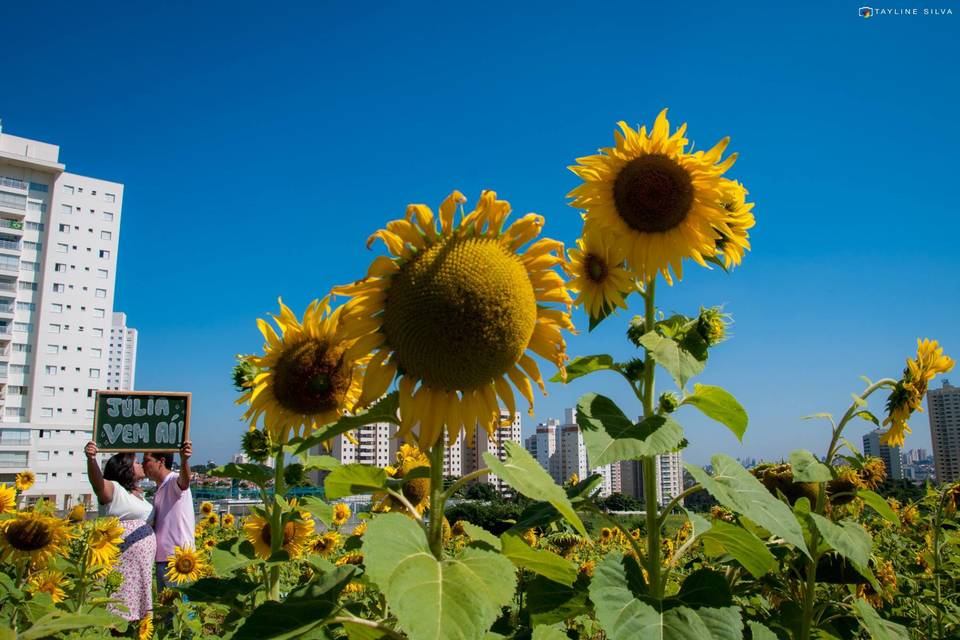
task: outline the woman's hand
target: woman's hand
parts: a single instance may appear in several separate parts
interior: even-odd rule
[[[87,458],[91,460],[95,459],[98,452],[98,447],[94,442],[90,441],[85,445],[84,452]]]

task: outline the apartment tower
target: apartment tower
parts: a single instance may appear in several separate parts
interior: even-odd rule
[[[113,312],[112,317],[112,324],[110,332],[107,373],[107,388],[117,390],[135,390],[136,361],[138,333],[136,329],[126,325],[126,314],[122,312]]]
[[[941,389],[928,389],[927,400],[936,479],[938,483],[952,483],[960,480],[960,387],[953,386],[944,378]]]

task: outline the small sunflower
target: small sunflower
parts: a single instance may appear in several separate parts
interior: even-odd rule
[[[352,565],[362,565],[364,561],[364,553],[357,551],[349,552],[340,557],[335,563],[337,566]]]
[[[521,537],[530,547],[537,547],[538,543],[538,537],[535,529],[532,528],[525,530]]]
[[[340,544],[340,537],[338,533],[334,531],[330,531],[321,536],[317,536],[311,543],[311,551],[315,554],[319,555],[325,558],[329,558]]]
[[[414,445],[402,444],[396,454],[398,465],[394,467],[387,467],[387,473],[391,478],[402,479],[415,469],[422,467],[430,467],[429,458],[418,448]],[[430,481],[428,477],[420,477],[408,481],[403,484],[401,492],[421,516],[430,507]],[[395,511],[409,515],[405,506],[399,501],[391,496],[379,494],[374,497],[381,499],[372,508],[377,512],[384,512]]]
[[[747,190],[740,182],[724,179],[721,182],[721,191],[720,204],[730,215],[725,221],[716,228],[720,236],[716,241],[717,252],[722,255],[724,268],[728,269],[732,266],[739,266],[746,252],[750,247],[748,230],[756,224],[752,211],[754,204],[746,202]]]
[[[222,526],[226,528],[232,528],[235,523],[235,517],[232,513],[227,513],[223,515],[221,522]]]
[[[300,519],[290,519],[283,525],[283,537],[281,549],[287,551],[290,557],[297,557],[303,552],[308,539],[314,531],[314,522],[311,515],[305,512],[299,512]],[[246,536],[253,546],[257,556],[263,559],[269,559],[272,554],[271,524],[267,519],[257,514],[246,517],[243,529]]]
[[[63,572],[59,571],[46,570],[33,574],[29,579],[30,591],[35,593],[44,592],[50,594],[54,603],[62,602],[66,596],[64,589],[68,589],[72,586],[70,580],[66,579]]]
[[[212,527],[218,525],[220,521],[216,513],[212,513],[206,517],[205,521],[208,526]]]
[[[590,231],[577,240],[578,249],[568,249],[569,261],[569,271],[573,277],[568,284],[570,290],[579,293],[573,304],[583,307],[590,317],[596,319],[609,315],[617,306],[626,310],[625,296],[635,288],[632,276],[624,265],[624,256],[619,246],[607,236],[596,231]]]
[[[260,370],[252,385],[237,402],[250,404],[243,418],[253,425],[263,416],[265,428],[274,442],[286,442],[290,435],[299,436],[304,428],[309,432],[337,420],[345,412],[353,410],[360,394],[365,357],[355,357],[351,342],[340,335],[341,307],[330,313],[329,298],[313,302],[306,309],[302,323],[280,300],[280,316],[272,316],[280,329],[279,335],[265,320],[258,319],[258,326],[266,341],[263,356],[248,356],[249,361]]]
[[[333,508],[333,525],[338,527],[347,522],[351,516],[351,511],[348,505],[344,503],[336,503]]]
[[[726,138],[707,152],[686,152],[685,123],[671,135],[665,109],[658,116],[648,136],[645,126],[636,131],[623,122],[618,123],[623,133],[615,132],[615,147],[601,149],[601,154],[577,158],[578,165],[569,168],[585,181],[570,193],[573,206],[587,211],[587,228],[596,228],[614,241],[626,257],[631,269],[644,281],[650,281],[660,272],[668,283],[672,283],[671,268],[678,279],[682,278],[682,260],[687,257],[706,267],[706,259],[717,257],[719,244],[732,243],[744,250],[742,231],[752,226],[753,215],[746,203],[731,213],[723,203],[729,189],[728,182],[721,176],[734,164],[736,153],[720,161],[730,139]]]
[[[361,583],[357,581],[351,581],[343,588],[342,594],[347,595],[354,595],[363,593],[367,588]]]
[[[138,640],[151,640],[154,631],[152,614],[149,614],[140,621],[138,628]]]
[[[936,340],[918,339],[917,359],[908,359],[903,376],[891,393],[887,401],[887,409],[888,415],[882,425],[890,427],[881,434],[881,443],[891,446],[903,446],[905,439],[905,433],[912,433],[907,421],[915,411],[923,412],[922,403],[929,384],[937,374],[946,373],[953,369],[956,361],[943,354],[943,349]]]
[[[0,515],[8,513],[12,513],[16,511],[16,491],[15,487],[6,485],[8,484],[0,484]]]
[[[64,521],[36,512],[20,512],[14,517],[0,521],[0,560],[11,560],[15,562],[22,559],[28,559],[33,566],[44,566],[49,559],[61,551],[70,537]]]
[[[352,536],[360,537],[363,536],[367,529],[367,523],[368,522],[364,521],[355,526],[351,533]]]
[[[603,527],[600,532],[599,539],[602,544],[606,544],[612,542],[614,538],[614,532],[611,528]]]
[[[870,457],[864,464],[859,473],[862,480],[867,489],[875,489],[885,481],[887,474],[886,466],[882,459],[874,457]]]
[[[73,506],[67,514],[66,519],[70,522],[74,523],[81,522],[85,519],[86,515],[86,507],[82,504],[78,504]]]
[[[216,540],[211,538],[212,539],[208,539],[203,542],[204,547],[208,550],[210,550],[216,547],[217,542]]]
[[[214,512],[214,505],[208,501],[203,501],[200,506],[200,513],[205,516],[208,516]]]
[[[175,546],[174,553],[168,557],[167,568],[167,579],[179,585],[188,582],[193,582],[202,577],[207,568],[203,555],[190,546],[183,547]]]
[[[111,567],[119,553],[119,546],[123,541],[123,528],[116,517],[109,517],[95,521],[87,542],[87,550],[91,564]]]
[[[24,470],[16,474],[15,483],[16,489],[21,492],[29,490],[34,485],[36,478],[35,473],[29,470]]]
[[[368,239],[368,246],[379,237],[393,256],[375,258],[364,280],[334,289],[335,294],[350,296],[344,316],[345,337],[356,340],[355,353],[374,352],[364,375],[363,390],[357,405],[365,406],[383,395],[397,375],[401,424],[397,436],[404,439],[419,423],[418,442],[425,451],[442,439],[445,425],[447,441],[454,442],[462,428],[471,434],[477,424],[491,434],[500,419],[500,400],[514,416],[515,398],[510,381],[534,409],[531,380],[546,392],[538,366],[526,350],[554,363],[563,373],[566,356],[562,331],[573,329],[568,312],[547,306],[552,303],[572,304],[563,279],[555,269],[564,263],[560,242],[541,238],[521,253],[520,249],[540,234],[544,217],[531,213],[503,229],[511,206],[491,191],[484,191],[476,208],[455,225],[456,209],[466,198],[456,190],[439,205],[439,230],[433,212],[425,205],[409,205],[405,219],[392,221]]]

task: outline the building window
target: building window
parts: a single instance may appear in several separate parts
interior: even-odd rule
[[[63,185],[63,193],[70,194],[70,195],[74,194],[75,190],[73,186],[69,185]]]
[[[55,313],[61,313],[63,310],[63,305],[58,303],[55,303],[51,304],[51,311]]]
[[[51,333],[57,334],[61,333],[61,325],[59,324],[50,324],[49,327]]]
[[[39,263],[30,261],[21,261],[21,269],[25,271],[30,271],[35,272],[39,271]]]
[[[4,192],[0,192],[0,204],[5,206],[23,211],[25,211],[27,206],[27,200],[26,196]]]
[[[22,311],[35,311],[35,303],[21,302],[17,302],[16,305],[17,310]]]
[[[49,191],[48,185],[40,183],[30,182],[29,185],[29,189],[32,191],[42,192],[45,193]]]
[[[58,227],[58,231],[62,233],[69,234],[71,230],[71,229],[70,225],[66,224],[59,224]]]
[[[25,227],[27,230],[42,231],[44,230],[44,223],[41,223],[29,221],[25,223]]]
[[[55,396],[56,391],[55,387],[51,386],[44,386],[42,389],[42,395],[44,396],[51,397]]]
[[[11,373],[20,374],[30,374],[30,364],[10,364],[9,368]]]
[[[43,451],[37,451],[36,456],[36,461],[48,461],[50,458],[50,450],[45,450]]]
[[[71,205],[67,204],[62,204],[61,207],[61,213],[65,215],[72,215],[73,211],[73,207]]]
[[[97,288],[95,291],[95,297],[98,298],[105,298],[106,296],[106,291],[105,289]]]
[[[42,407],[41,410],[41,417],[52,417],[53,415],[53,409],[50,407]]]
[[[112,239],[112,233],[109,231],[101,231],[100,236],[101,240],[106,240],[108,241]]]
[[[102,318],[105,317],[105,309],[99,308],[94,308],[94,317],[98,318]]]
[[[110,276],[108,270],[104,269],[97,269],[97,278],[102,279],[106,279]]]
[[[100,376],[100,369],[96,368],[93,368],[89,369],[89,377],[92,378],[99,378]]]
[[[64,263],[55,263],[55,272],[66,272],[67,270],[67,265]]]
[[[65,285],[62,283],[54,283],[53,286],[53,291],[56,292],[61,293],[65,291]]]
[[[22,242],[23,249],[35,251],[40,251],[42,248],[42,242],[25,241],[26,240]]]
[[[19,332],[23,332],[27,333],[32,332],[33,327],[32,323],[14,322],[13,330]]]
[[[5,415],[8,417],[25,417],[26,413],[26,409],[23,407],[7,407],[5,410]]]
[[[32,345],[28,344],[14,343],[13,346],[13,352],[29,353],[33,352],[32,351]]]
[[[18,289],[22,291],[35,291],[39,288],[36,282],[31,282],[20,280],[18,283]]]
[[[117,200],[115,194],[111,193],[104,193],[104,199],[106,202],[113,203]]]
[[[112,222],[114,219],[114,213],[104,211],[102,215],[104,221]]]
[[[104,334],[104,330],[101,328],[93,328],[92,331],[94,336],[97,337],[102,337]]]
[[[105,259],[109,259],[110,257],[110,252],[107,250],[99,250],[99,257]]]
[[[98,348],[92,348],[90,349],[91,353],[91,357],[97,358],[101,358],[102,356],[102,349]]]
[[[59,345],[53,344],[48,344],[47,346],[46,353],[49,354],[58,354],[60,349]]]

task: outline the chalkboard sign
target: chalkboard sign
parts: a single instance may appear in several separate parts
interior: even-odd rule
[[[191,394],[182,392],[124,391],[98,391],[96,397],[93,439],[100,451],[177,451],[189,437],[189,425]]]

